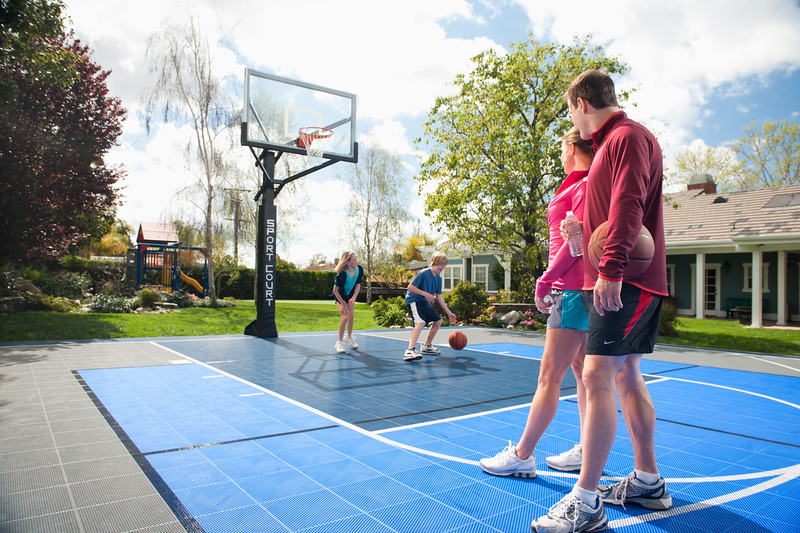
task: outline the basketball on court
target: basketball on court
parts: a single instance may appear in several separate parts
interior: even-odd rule
[[[449,337],[449,343],[450,347],[456,350],[460,350],[464,348],[467,344],[467,336],[463,332],[459,331],[454,331]]]
[[[629,278],[633,278],[638,276],[645,272],[650,265],[654,254],[654,244],[652,236],[646,227],[643,226],[639,231],[638,239],[633,248],[629,253],[628,259],[628,263],[623,272],[624,277]],[[589,241],[588,248],[588,257],[593,267],[597,269],[599,262],[602,257],[606,239],[607,229],[607,221],[596,228]]]

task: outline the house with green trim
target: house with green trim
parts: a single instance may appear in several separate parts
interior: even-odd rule
[[[760,327],[766,321],[781,325],[800,321],[800,185],[736,192],[718,193],[711,176],[703,174],[693,177],[686,191],[665,194],[664,218],[669,292],[674,299],[679,315],[701,318],[739,318],[755,327]]]

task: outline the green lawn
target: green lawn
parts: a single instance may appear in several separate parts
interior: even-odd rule
[[[257,316],[253,301],[238,301],[236,308],[196,308],[182,309],[179,313],[142,315],[123,314],[28,312],[0,317],[0,342],[14,341],[62,340],[243,334],[244,328]],[[800,331],[772,328],[751,329],[735,321],[680,318],[678,322],[679,337],[659,337],[658,343],[733,350],[800,356]],[[276,306],[276,325],[279,332],[337,331],[339,319],[338,310],[332,301],[277,301]],[[354,330],[383,329],[375,323],[371,308],[366,304],[357,304]]]
[[[717,320],[686,318],[679,318],[677,328],[679,337],[658,337],[658,343],[721,349],[800,356],[800,329],[779,329],[775,327],[759,328],[753,328],[747,327],[734,320]]]
[[[256,311],[253,301],[238,301],[235,308],[189,308],[167,314],[115,314],[93,313],[63,313],[32,311],[0,317],[0,341],[70,340],[90,339],[243,334],[245,327],[256,318]],[[276,306],[276,325],[279,332],[337,331],[340,315],[333,301],[310,302],[288,301],[277,301]],[[367,304],[356,304],[354,330],[380,329],[373,319],[373,312]]]

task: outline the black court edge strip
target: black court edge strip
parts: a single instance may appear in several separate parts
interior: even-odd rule
[[[160,475],[153,467],[142,453],[88,385],[78,371],[73,370],[72,373],[118,437],[142,471],[188,533],[205,533],[205,531],[195,519]]]
[[[311,432],[339,427],[338,425],[334,425],[321,426],[313,428],[304,429],[267,435],[263,435],[238,439],[216,442],[161,450],[157,450],[143,453],[144,456],[151,455],[196,449],[209,447],[257,440],[284,436]]]

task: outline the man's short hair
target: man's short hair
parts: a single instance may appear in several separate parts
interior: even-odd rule
[[[596,109],[601,109],[609,107],[617,107],[618,105],[613,81],[607,73],[596,70],[587,70],[576,77],[571,83],[564,96],[565,100],[575,108],[577,105],[577,99],[580,98],[586,101]]]
[[[434,266],[443,264],[447,265],[449,261],[447,255],[442,252],[437,252],[433,253],[430,259],[430,266]]]

